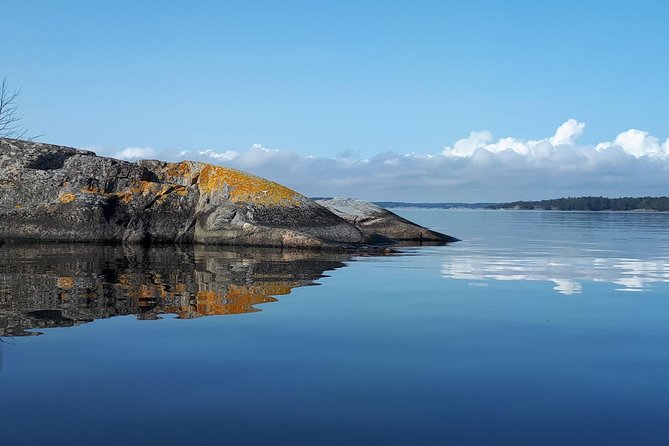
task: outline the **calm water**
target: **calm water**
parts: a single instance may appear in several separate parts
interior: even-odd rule
[[[161,247],[147,250],[105,246],[0,246],[0,398],[0,436],[2,444],[311,445],[587,445],[666,445],[669,439],[669,214],[398,210],[404,216],[465,240],[449,246],[405,249],[404,254],[374,257],[251,250]]]

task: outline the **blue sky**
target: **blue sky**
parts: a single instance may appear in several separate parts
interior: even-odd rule
[[[22,1],[2,0],[3,42],[0,46],[0,73],[13,87],[21,87],[24,123],[47,142],[91,148],[108,155],[149,156],[170,159],[188,157],[234,165],[286,183],[310,195],[355,195],[363,198],[438,201],[544,198],[565,192],[580,194],[668,194],[663,181],[668,171],[664,143],[669,134],[669,31],[669,6],[664,2],[567,1],[555,2],[524,1],[304,2],[297,1],[159,2]],[[568,119],[574,119],[574,137],[552,147],[551,157],[529,142],[549,140]],[[547,175],[547,169],[559,159],[589,168],[560,174]],[[472,150],[453,150],[460,139],[474,141]],[[492,162],[474,158],[478,148],[492,154]],[[505,147],[508,136],[526,146]],[[645,132],[645,136],[625,133],[631,130]]]

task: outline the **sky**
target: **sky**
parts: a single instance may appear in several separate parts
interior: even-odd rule
[[[454,202],[527,200],[579,195],[669,195],[669,112],[669,2],[659,1],[341,1],[80,1],[0,0],[3,34],[0,44],[0,76],[20,91],[23,123],[40,141],[95,150],[98,154],[129,159],[201,160],[242,169],[281,182],[309,196],[350,196],[371,200]]]

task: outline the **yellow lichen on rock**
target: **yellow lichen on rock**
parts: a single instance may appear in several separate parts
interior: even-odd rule
[[[166,199],[169,194],[173,193],[183,197],[189,195],[189,188],[197,186],[201,194],[209,194],[224,191],[233,203],[251,203],[261,206],[300,206],[303,202],[304,196],[286,187],[276,183],[235,169],[195,162],[184,161],[177,163],[168,163],[164,167],[156,170],[159,181],[143,181],[135,180],[131,186],[119,191],[109,192],[97,186],[86,186],[80,189],[82,193],[117,197],[123,203],[130,203],[138,196],[155,195],[159,201]]]
[[[268,180],[245,173],[234,169],[210,165],[204,165],[201,170],[197,182],[199,188],[202,193],[210,193],[227,189],[231,202],[246,203],[251,202],[263,206],[274,206],[284,204],[301,205],[300,194],[286,187]]]
[[[60,203],[65,204],[69,203],[75,200],[76,200],[76,196],[74,194],[68,193],[64,193],[60,195],[59,200]]]
[[[148,181],[137,181],[132,187],[117,192],[107,193],[101,188],[93,186],[88,186],[81,189],[82,193],[110,196],[114,196],[124,203],[128,203],[132,202],[135,196],[139,195],[143,196],[150,195],[155,195],[160,202],[165,199],[169,194],[173,192],[181,196],[186,196],[188,192],[185,186],[174,184],[164,184]]]
[[[160,184],[148,181],[138,181],[136,185],[126,190],[115,193],[119,200],[125,203],[128,203],[132,201],[135,195],[140,195],[153,194],[158,195],[162,189],[162,185]]]
[[[190,186],[196,182],[200,172],[197,166],[203,163],[194,163],[190,161],[182,161],[179,163],[169,163],[166,168],[157,173],[158,175],[164,182],[169,183],[180,184],[186,186]]]
[[[169,163],[165,171],[166,175],[176,177],[185,177],[189,174],[191,170],[190,166],[190,162],[186,161],[182,161],[177,163]]]
[[[61,289],[70,289],[74,287],[75,283],[74,278],[70,276],[66,276],[62,277],[57,277],[56,282],[56,286]]]
[[[176,184],[166,184],[156,183],[152,181],[137,181],[135,185],[127,189],[116,192],[108,193],[104,192],[101,188],[93,186],[88,186],[81,189],[83,193],[110,196],[116,196],[122,203],[130,203],[136,195],[155,195],[160,200],[164,200],[169,193],[173,192],[180,196],[184,196],[188,194],[186,187]]]

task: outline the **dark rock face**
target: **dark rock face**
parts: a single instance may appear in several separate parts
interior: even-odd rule
[[[372,203],[348,198],[334,198],[326,200],[317,200],[317,202],[345,220],[357,227],[362,233],[364,238],[370,242],[379,240],[379,236],[395,241],[429,242],[446,243],[458,241],[456,238],[425,228],[399,216],[388,210]]]
[[[371,239],[368,228],[360,229],[355,225],[299,193],[273,182],[234,169],[187,161],[176,163],[146,160],[135,163],[97,156],[93,152],[46,144],[0,138],[0,240],[16,239],[20,240],[135,243],[158,242],[190,242],[212,244],[310,248],[315,249],[343,249],[357,246]]]

